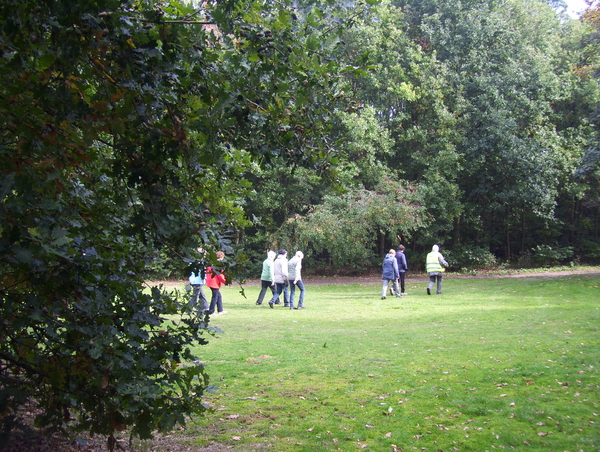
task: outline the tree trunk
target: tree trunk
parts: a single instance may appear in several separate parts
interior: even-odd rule
[[[576,214],[575,215],[576,209],[576,201],[577,203],[575,196],[573,196],[572,201],[571,222],[571,232],[572,238],[571,236],[572,243],[574,243],[576,234],[575,220]]]
[[[455,217],[454,222],[453,246],[454,247],[458,246],[460,243],[460,234],[461,220],[460,215],[459,215]]]
[[[596,209],[596,227],[594,233],[594,238],[598,239],[598,218],[600,218],[600,210],[597,206]]]
[[[522,233],[520,250],[519,252],[521,255],[524,251],[525,245],[526,232],[525,219],[525,204],[522,209],[521,226],[522,230],[521,233]]]
[[[510,208],[511,207],[507,206],[506,211],[506,257],[508,262],[510,262],[511,258],[511,253],[510,232]]]

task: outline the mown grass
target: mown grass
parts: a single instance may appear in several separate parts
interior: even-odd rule
[[[223,289],[226,314],[210,321],[225,332],[197,351],[219,391],[205,398],[215,411],[189,424],[187,435],[196,435],[191,449],[216,442],[240,451],[264,450],[287,451],[374,450],[480,451],[506,449],[537,451],[600,451],[600,333],[600,277],[586,275],[549,278],[445,279],[443,295],[426,296],[425,283],[408,282],[408,297],[380,300],[379,280],[372,284],[314,285],[306,279],[306,311],[254,305],[258,287],[246,287],[246,300],[235,286]]]

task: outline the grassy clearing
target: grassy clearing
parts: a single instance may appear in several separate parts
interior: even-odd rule
[[[445,279],[443,295],[426,296],[424,282],[407,284],[408,297],[379,300],[380,284],[314,285],[307,278],[306,311],[254,305],[258,287],[247,287],[245,300],[234,286],[223,290],[226,314],[210,321],[225,332],[197,351],[220,391],[205,399],[216,411],[190,424],[187,434],[197,435],[191,447],[200,447],[215,441],[241,451],[262,450],[290,451],[373,450],[481,451],[503,449],[538,451],[600,451],[600,286],[599,277],[586,275],[553,278]]]

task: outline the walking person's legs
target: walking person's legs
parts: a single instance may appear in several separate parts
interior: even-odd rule
[[[396,278],[393,282],[394,292],[396,297],[400,297],[402,296],[400,290],[399,291],[398,281]]]
[[[257,305],[261,305],[264,299],[264,297],[268,288],[271,287],[271,282],[267,281],[261,280],[261,290],[257,299],[256,304]]]
[[[189,306],[193,311],[193,309],[197,309],[197,301],[198,301],[200,285],[198,285],[194,284],[193,286],[192,284],[192,295],[189,302]]]
[[[276,292],[276,284],[271,284],[270,288],[271,290],[272,295],[274,295]],[[278,296],[274,304],[280,304],[280,301],[279,296]]]
[[[382,293],[381,300],[386,299],[386,295],[388,286],[390,281],[386,279],[384,281],[383,279],[382,289]]]
[[[292,282],[290,282],[289,285],[290,285],[289,302],[289,308],[292,309],[293,309],[294,305],[295,289],[296,285]]]
[[[202,285],[198,285],[198,297],[196,301],[196,302],[200,301],[200,307],[199,305],[198,311],[199,315],[203,315],[209,308],[209,304],[206,298],[202,288]]]
[[[286,283],[282,284],[282,290],[284,297],[284,307],[288,307],[289,305],[289,296],[288,285],[289,284]]]
[[[278,299],[284,286],[285,285],[278,283],[275,284],[275,289],[273,295],[273,296],[269,302],[269,307],[270,305],[271,309]]]
[[[303,309],[304,307],[304,300],[305,288],[303,283],[300,279],[296,284],[300,290],[300,293],[298,302],[297,309]]]
[[[213,314],[215,312],[215,308],[217,304],[217,301],[219,290],[214,288],[211,288],[211,293],[212,291],[210,305],[208,311],[209,314]]]
[[[435,274],[431,274],[430,277],[429,283],[427,289],[427,294],[430,295],[431,295],[431,290],[433,287],[436,281],[436,276]]]
[[[219,313],[223,313],[224,312],[222,299],[222,295],[219,289],[216,290],[217,296],[216,304],[217,308],[217,312]]]

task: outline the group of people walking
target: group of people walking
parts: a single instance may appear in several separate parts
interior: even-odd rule
[[[262,266],[261,281],[261,289],[256,304],[261,305],[264,300],[267,289],[271,288],[272,296],[268,303],[270,307],[281,304],[279,300],[283,294],[284,306],[290,309],[305,309],[304,302],[305,289],[301,275],[303,252],[299,250],[288,262],[286,250],[282,249],[277,254],[273,251],[268,251],[267,256]],[[196,310],[199,315],[220,315],[228,313],[223,308],[222,295],[220,291],[221,286],[226,283],[226,278],[223,273],[223,269],[213,266],[204,267],[204,260],[205,253],[202,248],[198,248],[201,259],[193,265],[189,278],[192,291],[190,302],[191,307]],[[210,306],[203,291],[204,285],[208,286],[212,293]],[[221,251],[216,252],[218,262],[224,262],[225,254]],[[295,303],[296,287],[299,291],[297,306]]]
[[[408,270],[408,266],[406,257],[404,253],[405,248],[403,245],[399,245],[397,250],[391,249],[385,257],[382,266],[382,278],[383,282],[381,299],[385,300],[389,286],[390,288],[390,293],[398,298],[407,295],[405,288],[405,277]],[[439,250],[439,245],[433,245],[432,250],[426,257],[426,270],[429,275],[430,280],[427,288],[427,294],[430,295],[434,285],[437,285],[437,294],[442,294],[442,276],[448,264]]]
[[[204,268],[204,257],[205,253],[202,248],[197,248],[202,259],[195,263],[189,277],[189,282],[192,288],[192,297],[190,300],[190,304],[197,312],[200,315],[208,314],[213,315],[216,309],[216,315],[222,315],[227,313],[223,307],[222,295],[220,291],[221,286],[226,283],[226,278],[223,272],[223,268],[210,266]],[[205,285],[211,289],[211,301],[209,305],[202,288]],[[218,262],[222,263],[225,257],[225,253],[219,250],[216,254]]]
[[[382,292],[382,300],[386,299],[387,290],[391,282],[390,293],[398,298],[407,295],[405,288],[405,275],[408,269],[407,261],[404,252],[405,248],[403,245],[399,245],[398,250],[390,249],[384,260],[382,265],[383,271],[382,277],[383,281]]]
[[[260,305],[263,303],[267,289],[271,288],[272,296],[268,303],[270,308],[280,304],[280,298],[283,294],[284,306],[290,309],[305,309],[304,302],[305,288],[301,278],[302,260],[304,256],[303,251],[297,251],[295,255],[288,261],[287,256],[287,250],[281,249],[276,255],[274,251],[267,251],[267,257],[263,262],[261,277],[261,290],[255,305]],[[298,304],[294,306],[296,287],[300,291],[298,300]]]
[[[268,289],[271,289],[271,297],[268,302],[270,308],[281,304],[280,299],[282,295],[284,302],[283,306],[290,309],[305,309],[304,303],[305,289],[301,275],[303,252],[299,250],[288,262],[286,249],[282,249],[277,253],[271,250],[267,251],[267,258],[263,261],[261,276],[261,289],[255,305],[262,305]],[[190,303],[200,314],[212,314],[221,315],[225,313],[220,287],[227,282],[222,268],[210,266],[205,268],[202,260],[195,264],[189,277],[189,281],[193,291]],[[408,267],[404,245],[399,245],[397,250],[391,249],[385,257],[382,266],[382,286],[381,299],[385,301],[389,287],[391,295],[399,298],[408,295],[405,286],[405,278]],[[432,288],[436,285],[436,294],[442,294],[442,275],[448,266],[447,262],[439,251],[439,245],[433,245],[432,250],[426,257],[426,270],[430,278],[426,294],[431,295]],[[209,286],[212,293],[210,306],[201,287],[205,285]],[[221,251],[216,252],[218,262],[224,262],[225,254]],[[299,291],[298,304],[294,306],[296,287]],[[203,258],[204,252],[200,247],[198,251]]]

